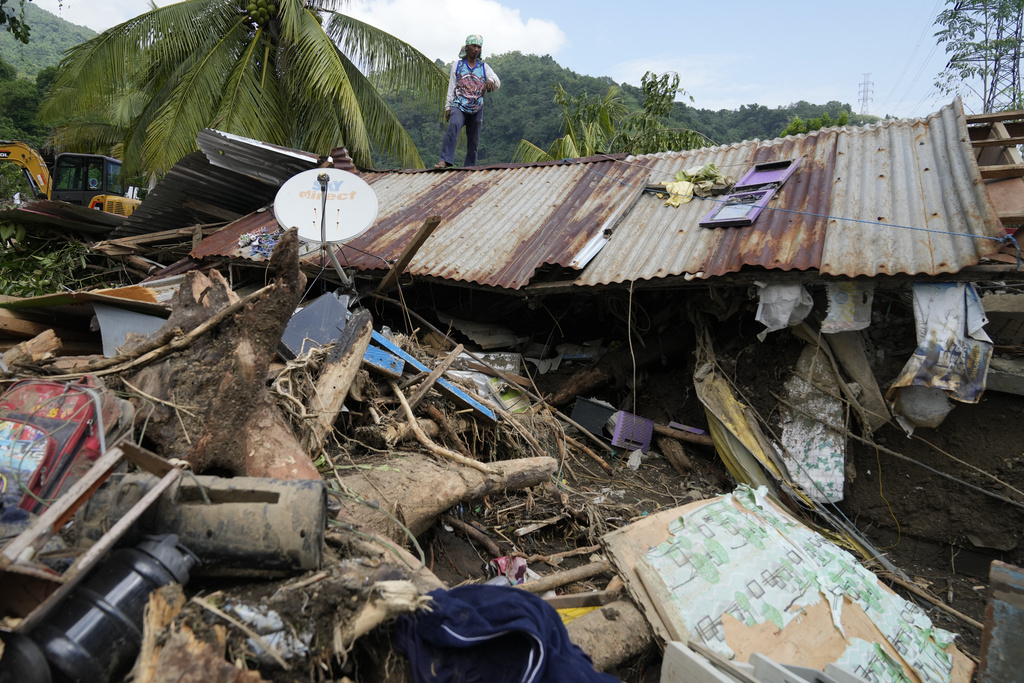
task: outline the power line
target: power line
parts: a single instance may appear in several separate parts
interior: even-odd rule
[[[880,109],[884,110],[886,106],[892,98],[914,60],[928,31],[932,27],[939,8],[944,0],[936,0],[935,5],[929,15],[930,18],[923,28],[915,46],[895,83],[890,91],[882,102]],[[931,55],[929,53],[929,60]]]

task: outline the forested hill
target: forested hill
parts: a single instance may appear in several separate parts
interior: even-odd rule
[[[561,132],[563,112],[553,101],[555,84],[560,84],[571,96],[584,92],[599,100],[614,82],[610,77],[597,78],[578,74],[557,64],[552,57],[513,53],[484,57],[501,79],[501,89],[486,96],[485,113],[480,145],[480,164],[509,163],[520,140],[525,139],[545,149]],[[821,116],[826,111],[834,120],[843,111],[852,112],[850,105],[835,101],[820,105],[800,101],[787,107],[771,108],[754,104],[734,110],[718,110],[699,109],[677,102],[668,126],[696,130],[721,145],[748,139],[773,139],[797,116],[805,120]],[[426,164],[431,167],[438,160],[443,132],[443,122],[436,112],[428,112],[410,102],[391,99],[395,112],[417,146]],[[630,110],[640,110],[643,96],[638,85],[621,84],[622,96]],[[863,117],[850,113],[850,123],[856,125],[877,117]],[[461,163],[464,151],[460,149],[456,156],[456,163]],[[391,167],[386,160],[380,159],[379,167]]]
[[[24,2],[26,23],[31,27],[30,41],[27,45],[15,40],[6,30],[0,30],[0,58],[16,68],[18,78],[25,77],[32,79],[44,68],[57,65],[64,51],[95,36],[95,32],[90,29],[67,22],[51,13],[38,7],[33,2]],[[97,3],[97,11],[101,11],[101,3]]]
[[[520,140],[525,139],[545,149],[562,134],[563,112],[553,101],[555,85],[559,84],[571,95],[585,93],[599,100],[614,82],[611,78],[581,75],[561,66],[552,57],[511,53],[492,56],[485,54],[485,59],[499,75],[503,86],[498,92],[488,94],[480,150],[480,164],[510,163]],[[667,126],[696,130],[720,145],[753,138],[773,139],[797,116],[806,121],[827,112],[834,121],[842,111],[852,112],[850,105],[835,101],[820,105],[801,102],[786,107],[774,108],[753,104],[734,110],[711,111],[677,102]],[[63,51],[96,35],[91,29],[69,23],[29,2],[25,2],[26,21],[31,27],[31,42],[26,46],[15,40],[5,31],[0,30],[0,58],[15,68],[18,77],[33,80],[42,69],[58,64]],[[422,106],[400,98],[393,98],[388,100],[418,148],[425,163],[430,166],[438,161],[444,123],[439,112],[426,112]],[[641,109],[643,97],[638,84],[620,84],[622,98],[631,112]],[[375,166],[390,169],[396,165],[378,156]],[[850,124],[864,123],[865,118],[850,113]],[[465,150],[459,149],[455,162],[461,163]],[[4,116],[4,102],[0,100],[0,119]],[[21,136],[33,134],[26,125]]]

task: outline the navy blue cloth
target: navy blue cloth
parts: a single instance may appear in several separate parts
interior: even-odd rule
[[[457,106],[453,106],[450,111],[450,117],[442,143],[441,159],[454,166],[454,160],[459,133],[464,126],[466,130],[467,140],[467,151],[464,166],[477,166],[479,137],[482,128],[483,106],[476,113],[466,113]]]
[[[609,683],[619,680],[611,676],[595,671],[588,655],[570,640],[557,611],[537,596],[518,588],[481,585],[471,585],[430,592],[433,601],[430,609],[399,617],[395,625],[394,646],[408,657],[415,683]]]

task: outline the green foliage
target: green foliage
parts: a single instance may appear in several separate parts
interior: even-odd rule
[[[30,32],[29,25],[25,22],[26,12],[26,7],[29,6],[26,0],[0,0],[0,24],[12,38],[24,43],[28,43]]]
[[[19,77],[34,78],[41,69],[58,64],[62,55],[66,50],[95,36],[95,32],[85,27],[74,25],[40,8],[34,2],[24,2],[25,22],[31,26],[31,33],[26,44],[7,32],[0,31],[0,57],[15,67]],[[9,9],[12,4],[18,5],[21,0],[5,0]],[[96,3],[97,11],[102,11],[101,3]],[[4,5],[4,0],[0,0],[0,6]],[[71,0],[75,2],[82,2],[86,0]]]
[[[0,294],[10,296],[34,296],[61,291],[76,291],[122,284],[119,269],[107,267],[107,258],[90,254],[86,244],[60,236],[38,236],[26,234],[22,228],[0,221]]]
[[[14,194],[20,192],[26,199],[31,197],[30,187],[23,171],[20,167],[12,163],[0,163],[0,210],[14,206],[13,201]],[[0,125],[0,137],[4,129]]]
[[[445,74],[414,48],[392,36],[335,10],[344,0],[278,0],[273,15],[254,23],[248,10],[233,0],[192,0],[155,8],[71,49],[61,63],[59,75],[43,105],[42,115],[53,122],[69,116],[75,122],[109,122],[124,140],[123,155],[125,173],[164,172],[196,147],[196,132],[207,126],[272,143],[325,154],[343,144],[357,164],[370,167],[374,148],[390,154],[412,167],[424,166],[417,149],[378,91],[402,91],[439,109],[445,93]],[[321,12],[330,18],[321,24],[317,17]],[[74,127],[64,139],[76,140]],[[372,83],[364,73],[375,74]]]
[[[1020,38],[1021,28],[1024,23],[1024,0],[947,0],[947,8],[937,16],[935,25],[941,27],[935,35],[949,56],[946,67],[939,75],[935,85],[941,93],[975,97],[980,101],[980,110],[986,112],[1024,107],[1020,80],[1014,76],[1022,56]]]
[[[600,100],[593,99],[585,92],[571,97],[559,83],[554,87],[555,93],[554,102],[563,108],[563,119],[562,130],[566,133],[554,141],[546,151],[526,140],[520,141],[514,156],[514,161],[529,163],[557,159],[585,157],[607,152],[610,142],[616,133],[617,126],[628,111],[620,98],[618,86],[609,86],[604,97]]]
[[[711,144],[710,139],[695,130],[673,127],[665,122],[673,110],[676,94],[686,94],[679,86],[679,75],[666,73],[659,77],[648,71],[642,78],[641,89],[644,95],[644,102],[641,111],[626,116],[609,145],[609,151],[636,155],[701,148]]]
[[[13,65],[10,64],[1,57],[0,58],[0,82],[4,82],[14,80],[17,76],[17,72]]]
[[[643,77],[642,91],[645,96],[643,107],[640,111],[629,113],[621,98],[618,86],[610,86],[602,100],[594,100],[585,93],[570,98],[560,84],[555,87],[555,103],[561,105],[563,111],[565,135],[555,140],[546,152],[525,139],[521,141],[516,151],[515,160],[525,162],[589,156],[602,153],[644,154],[665,151],[691,149],[706,146],[709,142],[705,137],[693,131],[668,129],[662,121],[671,112],[676,94],[680,92],[678,75],[668,74],[658,77],[648,71]]]
[[[850,121],[850,113],[844,110],[833,120],[827,111],[822,112],[820,116],[806,121],[797,116],[779,133],[779,137],[802,134],[828,127],[839,127],[849,125]]]
[[[37,116],[40,99],[36,85],[32,81],[23,78],[18,80],[0,82],[0,111],[13,122],[14,126],[23,131],[27,136],[36,137],[43,131],[37,123]]]

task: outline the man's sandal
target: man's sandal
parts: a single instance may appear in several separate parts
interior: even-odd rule
[[[445,169],[454,165],[454,164],[449,163],[444,160],[440,160],[440,161],[432,167],[435,169]]]

